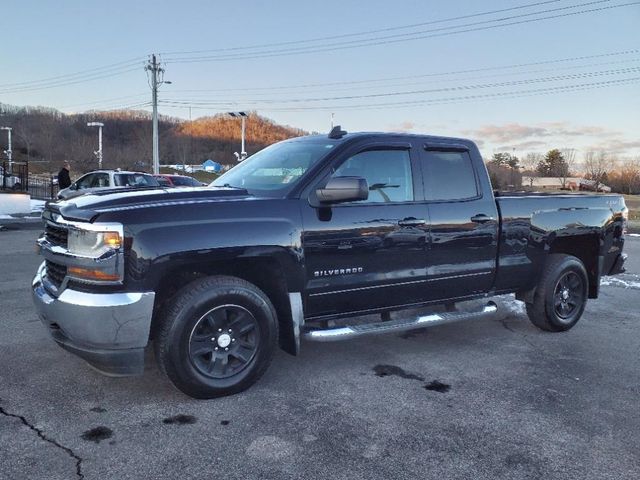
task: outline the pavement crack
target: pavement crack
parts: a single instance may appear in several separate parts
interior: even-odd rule
[[[54,439],[49,437],[40,429],[29,422],[24,416],[7,412],[4,408],[0,406],[0,414],[4,416],[16,418],[20,420],[23,424],[36,433],[39,438],[44,441],[53,445],[57,448],[63,451],[70,457],[75,460],[77,478],[82,479],[86,478],[82,472],[82,463],[83,459],[75,453],[72,449],[61,444]]]

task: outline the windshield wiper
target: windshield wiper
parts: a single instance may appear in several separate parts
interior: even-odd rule
[[[226,183],[222,185],[212,185],[212,187],[217,188],[226,188],[237,189],[246,190],[245,187],[240,187],[231,185],[228,183]]]

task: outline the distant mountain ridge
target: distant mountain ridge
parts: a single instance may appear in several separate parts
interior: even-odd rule
[[[0,103],[0,123],[13,128],[13,157],[15,161],[31,161],[33,171],[57,171],[64,160],[70,160],[76,173],[94,169],[98,166],[93,152],[97,149],[97,136],[95,128],[88,127],[86,122],[99,121],[105,124],[103,131],[103,168],[132,168],[150,170],[152,154],[152,134],[151,115],[148,111],[134,110],[92,111],[76,114],[66,114],[54,109],[45,107],[19,107]],[[208,159],[224,164],[235,164],[234,152],[240,152],[241,120],[225,114],[221,114],[190,121],[163,115],[159,116],[159,132],[161,164],[199,164]],[[271,144],[285,139],[308,134],[305,130],[279,124],[254,112],[250,112],[246,121],[246,151],[251,154]]]

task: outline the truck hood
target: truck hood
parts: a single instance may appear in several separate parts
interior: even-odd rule
[[[67,220],[91,222],[101,213],[124,210],[155,207],[168,205],[202,203],[253,198],[245,189],[231,188],[203,188],[199,187],[189,188],[148,188],[108,190],[84,195],[66,200],[47,203],[47,209],[60,214]]]

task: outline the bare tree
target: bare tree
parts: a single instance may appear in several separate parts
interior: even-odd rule
[[[533,177],[538,174],[536,171],[537,167],[543,159],[544,157],[541,153],[535,152],[529,152],[525,157],[521,159],[521,164],[523,168],[524,172],[522,173],[527,173],[529,178],[529,186],[532,187],[533,185]]]
[[[607,172],[613,170],[615,166],[615,159],[610,158],[608,154],[604,151],[590,151],[585,154],[584,160],[584,164],[587,175],[590,180],[594,181],[596,190],[600,187],[607,175]]]
[[[640,157],[628,161],[623,164],[619,171],[620,178],[622,185],[622,189],[623,193],[631,194],[640,190]]]
[[[571,175],[574,170],[576,158],[576,150],[572,148],[566,148],[561,150],[564,160],[565,164],[565,168],[558,170],[558,177],[561,183],[563,190],[567,185],[567,178]]]

